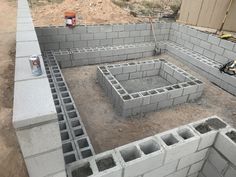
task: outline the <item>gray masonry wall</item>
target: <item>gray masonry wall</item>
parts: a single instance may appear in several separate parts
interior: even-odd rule
[[[69,177],[86,176],[113,177],[194,177],[235,177],[235,157],[236,143],[225,134],[232,131],[236,132],[236,130],[232,128],[215,115],[202,120],[178,127],[174,129],[134,142],[116,148],[112,150],[101,153],[89,158],[70,164],[67,171]],[[222,174],[223,171],[223,175],[217,175],[218,173]]]
[[[154,41],[153,35],[150,23],[140,23],[136,24],[121,24],[87,25],[79,25],[74,28],[62,27],[37,27],[35,28],[40,44],[41,50],[57,50],[61,49],[84,48],[88,48],[92,47],[92,48],[100,46],[106,46],[121,45],[139,43],[150,42]],[[158,40],[167,40],[169,36],[169,32],[171,24],[163,22],[154,23],[154,27],[156,36]]]
[[[203,89],[203,82],[194,77],[183,70],[172,64],[168,62],[163,59],[157,59],[155,60],[150,60],[138,62],[134,62],[112,65],[102,66],[98,67],[97,72],[97,77],[100,84],[103,89],[108,96],[111,100],[116,111],[120,114],[125,117],[142,113],[146,112],[155,111],[164,108],[173,106],[179,104],[194,100],[201,96]],[[133,93],[129,93],[122,85],[120,82],[140,78],[149,77],[152,76],[160,76],[171,84],[167,86],[161,87],[148,90],[145,90]]]
[[[28,3],[27,0],[18,0],[17,21],[16,44],[15,72],[14,85],[13,123],[24,160],[30,177],[52,177],[59,176],[64,177],[66,176],[65,167],[62,150],[62,145],[55,107],[44,65],[38,40],[33,24]],[[40,76],[36,77],[32,75],[29,60],[30,56],[34,54],[39,56],[43,74]]]

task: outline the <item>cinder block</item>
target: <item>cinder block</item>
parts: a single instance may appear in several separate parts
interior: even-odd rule
[[[186,126],[184,126],[182,127],[167,131],[157,135],[156,136],[160,141],[162,145],[166,150],[166,154],[164,163],[166,164],[167,163],[175,160],[190,154],[196,152],[197,148],[199,144],[200,137],[195,134],[191,129]]]
[[[129,177],[141,175],[154,169],[159,167],[163,164],[164,152],[164,151],[157,140],[153,137],[149,137],[139,141],[135,142],[118,148],[116,148],[116,152],[119,159],[120,160],[124,170],[124,177]]]
[[[221,174],[223,174],[223,173],[228,166],[228,162],[227,159],[226,159],[213,148],[211,148],[208,158],[209,162],[210,162],[216,167],[217,171]]]
[[[231,162],[235,165],[236,165],[236,143],[228,136],[234,136],[236,132],[236,130],[232,128],[228,128],[221,131],[218,135],[214,144],[214,147],[223,155]]]
[[[204,166],[202,170],[202,173],[207,177],[221,177],[221,174],[219,174],[214,166],[208,161],[206,161],[206,164],[205,162]]]
[[[204,164],[205,160],[203,160],[201,161],[196,163],[192,165],[191,166],[188,172],[188,175],[191,175],[196,173],[200,171],[201,171],[202,168]]]
[[[144,174],[143,177],[151,177],[164,176],[168,175],[174,172],[175,172],[178,162],[178,160],[174,161],[173,161],[167,164],[165,164],[165,165],[150,172]]]
[[[33,156],[25,159],[25,161],[29,175],[29,176],[40,177],[45,176],[59,172],[64,171],[65,169],[64,161],[62,153],[62,149],[61,148],[56,150],[47,152],[48,153],[41,154],[37,156]]]
[[[198,150],[200,150],[208,147],[213,145],[214,142],[217,134],[217,131],[213,129],[205,122],[207,119],[199,121],[189,124],[189,125],[200,137],[200,142],[198,148]]]
[[[41,79],[37,79],[18,82],[15,82],[14,94],[13,119],[13,124],[15,128],[18,128],[28,126],[39,123],[46,122],[52,120],[56,120],[56,112],[49,84],[47,78],[43,78]],[[33,103],[37,102],[37,104]]]
[[[41,55],[41,52],[38,41],[30,41],[28,42],[17,42],[16,45],[16,57],[28,57],[32,55]]]
[[[228,50],[232,50],[234,46],[234,43],[233,42],[222,39],[221,38],[219,46],[224,48]]]
[[[53,122],[51,123],[50,123],[27,129],[21,130],[17,130],[16,132],[19,144],[20,144],[23,155],[26,158],[30,156],[35,155],[59,148],[61,147],[61,140],[60,135],[58,122]]]
[[[62,171],[52,175],[46,176],[49,177],[66,177],[67,176],[65,171],[64,170]]]
[[[68,177],[79,176],[95,176],[114,177],[121,177],[122,175],[122,168],[120,164],[114,151],[106,151],[106,152],[99,154],[90,158],[78,161],[68,165],[67,170]]]
[[[208,43],[209,42],[213,44],[218,46],[220,42],[221,39],[219,37],[211,35],[209,35],[208,39]]]

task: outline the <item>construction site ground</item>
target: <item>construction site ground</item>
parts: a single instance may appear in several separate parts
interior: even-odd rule
[[[161,111],[146,113],[141,115],[128,118],[121,117],[115,112],[111,102],[100,86],[96,78],[97,65],[77,67],[64,69],[62,71],[76,104],[96,152],[99,153],[128,143],[149,136],[195,121],[209,116],[216,115],[223,118],[228,123],[235,127],[236,127],[236,97],[226,92],[217,86],[213,84],[187,66],[167,54],[163,54],[157,58],[163,58],[178,66],[204,82],[205,86],[203,94],[201,98],[192,103],[187,103],[173,107],[160,110]]]
[[[236,103],[236,98],[201,77],[182,64],[170,58],[167,58],[183,68],[204,80],[206,84],[206,88],[202,97],[196,103],[186,104],[170,109],[165,109],[158,112],[154,112],[143,115],[145,116],[127,119],[117,116],[114,112],[110,102],[96,81],[96,66],[89,66],[65,69],[63,71],[82,117],[93,144],[97,152],[101,152],[118,146],[168,129],[204,117],[216,114],[224,118],[228,118],[226,121],[235,127],[236,113],[235,109]],[[14,71],[15,49],[16,13],[16,0],[0,0],[0,16],[1,20],[0,33],[0,129],[0,177],[26,177],[28,176],[12,124],[13,93],[14,89]],[[110,0],[91,0],[87,1],[79,0],[78,1],[66,0],[64,4],[60,4],[45,3],[49,5],[39,5],[32,3],[34,23],[37,26],[60,25],[64,25],[64,16],[63,12],[66,10],[74,10],[78,9],[81,15],[81,22],[86,23],[112,23],[135,22],[142,20],[132,16],[126,11],[112,4]]]

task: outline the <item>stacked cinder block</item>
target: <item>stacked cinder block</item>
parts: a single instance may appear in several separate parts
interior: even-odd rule
[[[211,150],[208,158],[204,166],[200,175],[200,177],[213,177],[211,176],[218,177],[232,177],[236,176],[236,130],[230,127],[228,127],[219,132],[216,138],[214,145]]]
[[[144,57],[153,56],[154,52],[154,41],[153,34],[150,23],[140,23],[136,24],[124,24],[102,25],[92,25],[86,26],[80,25],[72,29],[65,27],[50,27],[36,28],[37,34],[39,38],[41,49],[45,51],[48,50],[54,50],[53,52],[61,67],[83,66],[84,65],[95,64],[141,58]],[[155,33],[158,40],[167,40],[169,35],[170,23],[158,22],[154,24]]]
[[[71,95],[68,87],[62,74],[57,62],[55,58],[51,52],[45,52],[44,61],[47,75],[49,82],[54,103],[56,108],[59,125],[62,144],[62,148],[64,156],[65,164],[68,165],[68,164],[78,160],[92,156],[95,154],[89,138],[86,131],[83,123],[81,119],[78,111],[76,107],[73,99]]]
[[[60,136],[59,126],[57,120],[56,111],[53,100],[43,61],[36,33],[33,24],[27,0],[18,0],[17,22],[16,43],[16,50],[14,88],[13,122],[17,137],[28,172],[29,176],[34,177],[66,176]],[[29,59],[34,54],[39,55],[43,75],[36,77],[32,75]]]
[[[153,42],[154,40],[152,32],[150,23],[130,23],[125,24],[110,24],[88,25],[79,25],[74,28],[70,28],[62,26],[38,27],[36,29],[37,35],[39,39],[40,45],[42,50],[46,51],[47,50],[72,49],[73,48],[94,48],[102,46],[113,46],[129,44],[149,42]],[[158,22],[153,24],[156,31],[156,36],[158,40],[167,40],[169,35],[170,23],[162,22]]]
[[[97,77],[99,82],[101,86],[104,90],[106,94],[111,100],[117,112],[126,117],[144,112],[154,111],[163,108],[172,106],[194,100],[201,96],[203,89],[203,82],[194,77],[183,70],[172,64],[162,59],[156,59],[154,60],[150,60],[138,62],[133,62],[121,64],[101,66],[97,68]],[[132,79],[140,79],[146,77],[150,77],[152,76],[159,76],[161,77],[170,83],[170,85],[162,87],[149,90],[145,90],[133,93],[129,93],[122,85],[120,82]]]
[[[53,55],[57,58],[56,59],[59,63],[61,68],[87,65],[103,63],[110,62],[120,61],[132,59],[136,59],[151,56],[153,56],[154,52],[154,48],[155,44],[150,42],[151,43],[144,43],[128,44],[122,45],[108,46],[104,46],[93,48],[75,48],[67,50],[56,50],[52,51]]]
[[[235,60],[236,56],[236,47],[235,43],[225,40],[221,39],[216,36],[202,32],[184,25],[181,25],[176,23],[172,23],[169,37],[170,41],[164,42],[167,45],[163,48],[166,48],[168,52],[176,56],[183,61],[194,68],[198,72],[206,77],[212,82],[231,93],[231,94],[236,95],[236,76],[232,76],[224,73],[219,73],[219,67],[229,61]]]
[[[225,159],[221,159],[214,148],[216,147],[220,134],[226,131],[231,133],[232,129],[226,123],[216,116],[212,116],[203,120],[186,125],[137,141],[94,156],[68,165],[68,169],[67,172],[70,177],[84,177],[88,176],[111,177],[158,177],[199,177],[203,174],[205,175],[204,168],[208,168],[209,161],[214,161],[216,167],[215,171],[206,171],[209,175],[205,177],[216,177],[210,174],[216,174],[217,170],[221,171],[221,172],[226,170],[224,177],[235,177],[235,165],[231,164],[230,159],[234,159],[235,154],[232,152],[230,157],[226,149],[222,148],[221,151],[228,154]],[[229,148],[235,149],[236,143],[224,136],[221,141],[226,141]],[[223,147],[222,142],[218,144]]]

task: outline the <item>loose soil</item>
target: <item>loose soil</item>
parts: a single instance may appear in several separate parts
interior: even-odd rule
[[[82,119],[96,152],[99,153],[128,143],[137,140],[156,134],[160,132],[210,116],[217,115],[236,128],[236,113],[235,109],[236,105],[236,97],[226,92],[217,86],[211,83],[187,66],[166,54],[164,54],[159,57],[164,58],[183,69],[205,82],[205,88],[201,98],[192,103],[188,103],[176,106],[169,109],[163,109],[157,112],[152,112],[139,116],[128,118],[123,118],[115,113],[112,104],[98,83],[96,76],[97,65],[70,68],[62,70]]]
[[[12,125],[13,90],[14,86],[13,82],[14,76],[15,41],[16,21],[16,2],[12,1],[0,0],[0,17],[1,21],[0,30],[0,76],[0,177],[28,177],[27,172],[24,163],[16,137],[14,129]]]

